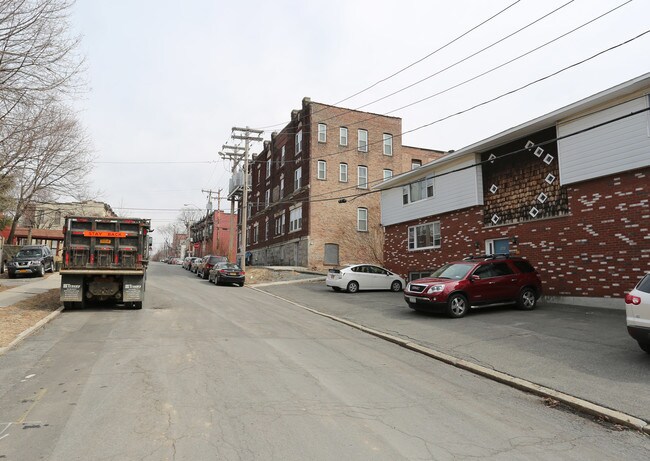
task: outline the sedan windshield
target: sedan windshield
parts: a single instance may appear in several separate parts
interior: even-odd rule
[[[435,278],[451,279],[458,280],[464,278],[467,274],[474,266],[473,264],[453,263],[455,264],[448,264],[441,267],[430,274],[430,277]]]

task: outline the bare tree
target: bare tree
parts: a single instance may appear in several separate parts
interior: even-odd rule
[[[35,201],[49,201],[64,197],[70,197],[72,191],[87,190],[91,161],[89,143],[75,116],[55,100],[50,100],[47,105],[38,109],[36,114],[27,113],[25,118],[32,121],[30,129],[21,130],[18,135],[13,137],[11,143],[0,144],[0,157],[8,160],[0,166],[0,179],[10,177],[14,180],[13,194],[14,204],[12,228],[9,235],[9,242],[13,237],[17,222],[31,203]]]
[[[79,80],[84,59],[76,53],[80,39],[69,35],[68,18],[72,4],[70,0],[0,0],[0,121],[9,123],[8,117],[21,105],[32,106],[45,99],[49,99],[54,94],[68,93],[82,86]]]

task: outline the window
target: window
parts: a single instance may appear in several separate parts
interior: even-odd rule
[[[358,151],[361,152],[368,152],[368,132],[365,130],[359,129],[358,132]]]
[[[55,213],[54,222],[55,225],[61,225],[61,213],[60,211],[56,211]]]
[[[295,170],[294,175],[294,190],[298,190],[301,186],[301,167],[299,167]]]
[[[344,127],[340,127],[340,139],[339,144],[342,146],[347,146],[348,144],[348,128]]]
[[[290,211],[289,228],[289,232],[293,232],[302,228],[302,206],[300,206],[291,210]]]
[[[266,162],[266,178],[268,178],[271,176],[272,160],[270,157]]]
[[[358,208],[357,211],[357,230],[361,232],[367,232],[368,230],[368,212],[367,208]]]
[[[339,172],[339,181],[342,182],[348,182],[348,165],[345,163],[340,163]]]
[[[319,122],[318,127],[318,142],[325,143],[326,141],[327,125]]]
[[[301,130],[296,133],[295,138],[295,155],[297,155],[301,153],[302,149],[302,132]]]
[[[358,169],[358,186],[356,187],[363,189],[367,189],[368,185],[368,168],[365,166],[359,166]]]
[[[440,227],[440,223],[439,221],[431,223],[408,227],[408,250],[415,250],[433,248],[439,248],[441,244]]]
[[[259,227],[258,223],[255,223],[253,227],[253,242],[256,243],[258,242],[259,236]]]
[[[280,215],[275,216],[275,236],[282,235],[284,232],[285,218],[285,214],[283,213]]]
[[[279,196],[281,199],[284,195],[284,177],[282,176],[280,180],[279,195]]]
[[[281,166],[283,166],[285,162],[285,148],[284,144],[281,148],[281,153],[280,162]]]
[[[265,194],[265,207],[268,207],[270,204],[271,191],[272,190],[268,189]]]
[[[422,162],[421,160],[413,159],[411,162],[411,170],[413,170],[421,167],[422,166]]]
[[[384,133],[383,136],[383,154],[385,155],[392,156],[393,152],[393,145],[392,143],[393,139],[392,135]]]
[[[393,174],[392,170],[390,169],[384,169],[383,172],[383,179],[386,180],[392,178]]]
[[[403,204],[407,204],[428,198],[433,197],[434,191],[433,177],[427,177],[410,184],[402,188],[403,200]]]
[[[325,180],[326,178],[326,172],[327,166],[326,161],[320,160],[318,162],[317,178],[320,180]]]
[[[265,220],[265,238],[267,241],[270,237],[269,230],[269,220],[267,217]]]

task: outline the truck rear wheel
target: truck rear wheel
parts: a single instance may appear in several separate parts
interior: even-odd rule
[[[132,302],[130,303],[130,307],[135,310],[137,310],[142,309],[143,305],[143,302],[141,301],[137,301],[139,302]]]

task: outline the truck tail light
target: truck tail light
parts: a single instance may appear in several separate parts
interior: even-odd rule
[[[90,254],[90,264],[93,265],[94,265],[94,259],[95,261],[94,254]]]
[[[68,266],[69,266],[70,258],[69,252],[67,250],[65,253],[65,265]]]
[[[625,297],[625,303],[628,304],[638,305],[642,302],[641,301],[640,297],[635,296],[630,293],[627,293]]]

